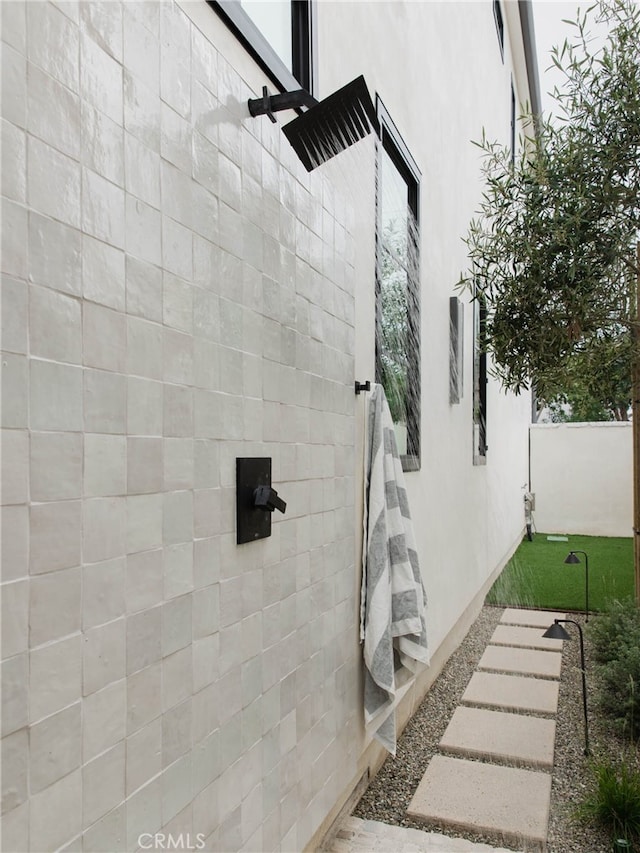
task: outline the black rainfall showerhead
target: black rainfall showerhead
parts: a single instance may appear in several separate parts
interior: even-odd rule
[[[276,122],[273,112],[307,106],[308,110],[283,127],[284,133],[307,170],[310,171],[366,136],[372,129],[379,134],[379,125],[374,107],[363,76],[362,75],[318,103],[305,89],[271,96],[264,86],[262,98],[248,100],[248,106],[251,116],[267,114],[271,121]]]
[[[312,107],[307,111],[283,127],[283,131],[305,168],[310,171],[366,136],[372,129],[379,134],[379,125],[374,107],[363,76],[360,76]]]

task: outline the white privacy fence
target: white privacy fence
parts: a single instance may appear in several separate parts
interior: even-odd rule
[[[630,423],[607,422],[602,423],[550,424],[533,424],[530,431],[531,488],[536,497],[535,524],[538,531],[549,533],[567,533],[609,536],[632,536],[632,427]]]

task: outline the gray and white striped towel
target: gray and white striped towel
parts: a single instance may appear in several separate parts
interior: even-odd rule
[[[364,713],[367,726],[388,751],[396,755],[395,698],[399,686],[415,673],[419,664],[429,664],[426,628],[426,597],[421,577],[401,463],[398,452],[393,423],[382,385],[375,384],[369,398],[365,458],[365,506],[362,589],[361,594],[361,639],[364,643],[365,679]]]

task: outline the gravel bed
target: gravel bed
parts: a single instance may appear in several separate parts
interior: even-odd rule
[[[497,838],[460,832],[438,824],[415,821],[406,815],[406,810],[432,756],[438,752],[438,744],[490,638],[504,611],[501,607],[485,606],[460,646],[448,661],[399,739],[396,758],[390,756],[371,783],[354,811],[355,816],[391,824],[464,837],[477,843],[498,844]],[[573,638],[564,645],[558,709],[556,717],[556,736],[547,853],[608,853],[612,847],[609,835],[576,820],[574,814],[577,803],[583,798],[590,781],[589,760],[584,754],[584,722],[578,633],[574,626],[568,625],[567,629]],[[592,757],[597,759],[620,755],[624,747],[606,720],[598,716],[595,698],[596,675],[590,664],[590,643],[588,629],[585,633],[585,652],[588,692],[589,729]],[[584,616],[572,613],[570,617],[584,626]],[[501,846],[510,847],[508,843],[500,842]]]

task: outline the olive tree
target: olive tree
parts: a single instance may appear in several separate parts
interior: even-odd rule
[[[640,6],[633,0],[602,0],[573,22],[574,37],[552,51],[552,61],[564,77],[563,86],[554,90],[559,116],[555,119],[527,114],[522,117],[525,131],[516,160],[503,146],[482,137],[484,189],[480,206],[466,236],[470,265],[460,282],[488,305],[486,337],[495,376],[509,389],[517,393],[531,386],[541,398],[551,398],[580,362],[606,372],[606,359],[625,364],[630,381],[634,427],[634,531],[636,562],[636,593],[640,600],[640,340],[638,320],[640,248]],[[592,40],[592,21],[608,25],[604,44]]]
[[[621,328],[619,336],[606,340],[584,352],[577,352],[572,355],[566,366],[560,369],[556,378],[550,375],[546,383],[548,390],[544,398],[538,401],[549,409],[552,422],[628,421],[631,407],[631,377],[629,366],[631,356],[628,350],[632,341],[629,329]]]

